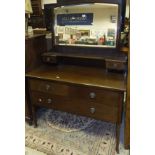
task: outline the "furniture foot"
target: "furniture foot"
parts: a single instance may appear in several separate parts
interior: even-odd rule
[[[119,148],[120,134],[120,124],[116,124],[116,151],[119,155]]]
[[[36,107],[34,106],[32,106],[32,110],[33,118],[33,122],[35,129],[37,126],[37,120],[36,111]]]
[[[25,121],[31,126],[33,124],[32,119],[27,117],[26,116]]]

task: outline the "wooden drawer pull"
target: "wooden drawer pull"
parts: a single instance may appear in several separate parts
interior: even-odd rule
[[[97,95],[93,92],[92,91],[89,95],[91,99],[95,98],[96,96]]]
[[[95,113],[96,109],[92,107],[91,109],[90,107],[90,111],[92,114]]]
[[[42,99],[40,98],[37,100],[40,102],[42,102]]]
[[[48,104],[52,103],[52,99],[47,99]]]
[[[113,67],[117,67],[117,64],[115,63],[114,62]]]
[[[46,86],[46,90],[49,90],[50,89],[50,85],[47,84]]]

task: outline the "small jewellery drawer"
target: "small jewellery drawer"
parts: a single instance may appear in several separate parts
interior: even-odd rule
[[[123,71],[121,70],[125,71],[126,69],[126,63],[125,62],[117,61],[109,60],[105,60],[106,65],[106,69],[118,70]]]
[[[55,56],[41,55],[43,56],[42,57],[43,62],[52,64],[56,64],[57,62],[58,61],[56,56]]]
[[[43,107],[51,108],[57,110],[63,111],[75,114],[89,117],[106,121],[117,122],[117,107],[112,107],[102,104],[88,102],[87,100],[79,100],[81,101],[72,98],[70,99],[67,98],[62,96],[57,96],[49,94],[36,92],[32,92],[32,104]]]
[[[30,79],[29,81],[30,85],[30,89],[33,91],[37,91],[47,93],[49,93],[57,95],[64,96],[68,95],[69,91],[69,87],[67,85],[59,83],[41,80],[35,79]]]

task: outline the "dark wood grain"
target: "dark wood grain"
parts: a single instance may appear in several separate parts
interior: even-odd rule
[[[45,52],[46,52],[46,45],[45,34],[35,34],[37,35],[28,36],[26,37],[25,42],[25,72],[27,72],[36,68],[42,64],[41,57],[42,53]]]
[[[51,27],[52,37],[52,49],[50,52],[51,57],[53,57],[51,64],[42,64],[44,59],[40,57],[40,53],[34,56],[32,53],[32,59],[29,58],[30,61],[36,62],[26,74],[26,78],[28,79],[28,85],[31,104],[33,115],[33,121],[36,128],[37,124],[37,117],[36,113],[37,107],[44,107],[67,112],[79,115],[81,115],[109,122],[116,123],[116,151],[119,152],[119,143],[120,127],[122,119],[123,105],[123,101],[124,93],[126,90],[126,77],[122,74],[111,72],[106,72],[106,59],[108,63],[107,65],[116,69],[124,69],[124,65],[127,61],[127,55],[120,51],[119,41],[120,41],[121,10],[122,1],[116,0],[71,0],[73,1],[65,0],[58,0],[57,4],[48,4],[44,6],[47,11],[49,16],[51,15],[50,23]],[[54,8],[59,6],[66,5],[83,4],[87,3],[105,3],[118,4],[118,16],[117,39],[117,48],[108,48],[86,47],[75,47],[63,46],[55,45],[54,26]],[[49,53],[43,54],[45,57],[50,54]],[[110,63],[117,63],[117,65],[113,65]]]
[[[25,70],[26,74],[27,72],[32,70],[36,68],[42,64],[41,59],[41,54],[46,51],[45,36],[46,35],[40,34],[36,34],[38,35],[26,36],[25,39]],[[27,78],[25,81],[25,117],[26,121],[30,124],[32,124],[32,112],[31,101],[29,97],[29,93],[28,89]]]
[[[120,134],[120,124],[116,124],[116,151],[118,155],[119,153],[119,148]]]
[[[27,96],[25,96],[25,119],[31,126],[32,124],[32,114],[31,107],[29,103],[30,103]]]
[[[33,122],[32,117],[32,111],[31,100],[29,94],[29,90],[28,81],[26,77],[25,79],[25,120],[30,124],[28,125],[32,125],[32,120]]]
[[[124,62],[119,60],[109,59],[107,59],[105,60],[106,64],[106,69],[111,69],[120,71],[118,70],[122,71],[125,71],[127,67],[125,60]]]
[[[45,24],[44,15],[40,14],[42,15],[34,15],[36,16],[32,15],[30,17],[28,25],[29,24],[30,27],[31,25],[33,29],[38,28],[45,28]]]
[[[115,91],[108,90],[101,88],[96,88],[89,86],[81,86],[65,84],[47,81],[45,80],[34,79],[30,79],[29,81],[30,85],[30,89],[33,91],[36,91],[50,94],[54,96],[56,95],[66,97],[70,99],[78,100],[83,100],[87,103],[89,102],[93,103],[93,102],[106,105],[108,106],[117,107],[117,102],[113,102],[119,100],[120,95],[121,94]]]
[[[34,121],[35,128],[37,126],[36,107],[44,107],[53,109],[67,112],[79,115],[90,117],[97,119],[114,123],[117,125],[116,132],[116,151],[119,152],[119,143],[120,125],[122,120],[123,100],[123,94],[126,90],[125,79],[122,75],[118,74],[107,73],[100,69],[96,68],[85,67],[79,66],[74,66],[61,65],[57,66],[43,66],[29,73],[25,76],[29,79],[29,89],[31,97]],[[120,82],[118,87],[115,86],[118,81]],[[123,83],[123,87],[119,87],[121,82]],[[95,93],[95,95],[93,98],[90,94]],[[108,87],[105,85],[108,79]],[[102,79],[98,80],[99,76]]]
[[[88,67],[78,66],[64,65],[52,66],[48,66],[44,65],[46,66],[42,66],[26,74],[27,78],[28,77],[34,78],[47,80],[54,81],[58,81],[60,82],[74,84],[79,85],[81,84],[86,86],[89,85],[91,86],[103,88],[110,89],[117,91],[126,91],[126,79],[122,74],[112,73],[108,73],[104,70],[99,68]]]
[[[33,16],[42,15],[42,9],[41,0],[31,0],[32,9],[33,11],[33,15],[32,13]]]
[[[127,55],[122,53],[121,54],[115,53],[113,53],[109,50],[106,54],[105,52],[99,53],[96,52],[98,51],[94,52],[90,52],[92,51],[91,49],[88,53],[87,50],[85,52],[73,51],[72,49],[72,52],[69,52],[68,50],[65,52],[66,51],[62,52],[62,51],[60,52],[52,50],[49,52],[43,53],[42,57],[43,56],[53,56],[62,57],[75,58],[73,57],[77,58],[88,59],[100,60],[109,59],[110,61],[110,57],[112,61],[113,60],[123,62],[127,62]]]
[[[63,111],[67,112],[84,116],[90,117],[101,120],[113,122],[113,123],[117,122],[117,107],[104,105],[105,104],[101,104],[94,102],[88,102],[83,99],[80,99],[76,100],[75,98],[71,98],[55,95],[48,94],[46,93],[32,92],[32,101],[35,106],[38,106],[50,108],[57,110]],[[91,113],[91,108],[95,108],[95,112],[93,113]],[[51,103],[48,103],[48,99],[51,99]],[[38,100],[42,99],[41,100],[41,101]]]
[[[127,85],[127,96],[126,100],[125,113],[125,124],[124,133],[125,141],[124,145],[125,143],[125,148],[128,149],[130,148],[130,49],[128,52],[128,70]]]

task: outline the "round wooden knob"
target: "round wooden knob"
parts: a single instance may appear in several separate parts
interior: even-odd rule
[[[48,62],[50,62],[50,57],[47,57],[46,60]]]
[[[91,109],[90,107],[90,111],[92,114],[95,113],[96,109],[92,107]]]
[[[47,100],[48,104],[52,103],[52,99],[49,99]]]
[[[42,102],[42,99],[40,98],[37,100],[40,102]]]
[[[115,67],[117,67],[117,64],[115,63],[112,65]]]
[[[46,86],[46,90],[49,90],[50,89],[50,85],[47,84]]]
[[[96,96],[97,95],[93,92],[92,91],[89,95],[91,99],[95,98]]]

